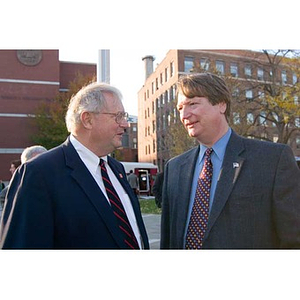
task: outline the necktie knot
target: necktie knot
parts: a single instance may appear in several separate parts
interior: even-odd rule
[[[211,148],[207,148],[205,152],[205,155],[208,159],[210,157],[213,151],[213,149]]]

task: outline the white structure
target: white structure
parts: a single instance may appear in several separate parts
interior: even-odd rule
[[[110,50],[99,50],[98,54],[97,73],[97,82],[104,82],[109,84],[110,82]]]

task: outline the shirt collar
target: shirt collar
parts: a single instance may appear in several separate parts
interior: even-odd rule
[[[101,157],[99,159],[99,157],[81,143],[71,134],[70,136],[70,140],[72,144],[82,160],[85,164],[89,170],[95,174],[100,162],[100,159],[101,158],[107,162],[108,160],[107,156]]]
[[[219,160],[223,160],[225,153],[226,147],[230,138],[232,131],[230,127],[227,132],[212,146],[213,152]],[[205,152],[208,147],[202,144],[200,144],[199,163],[201,162],[204,156]]]

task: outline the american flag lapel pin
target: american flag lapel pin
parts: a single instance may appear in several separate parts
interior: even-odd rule
[[[239,168],[239,163],[235,162],[233,164],[233,168]]]
[[[120,172],[119,174],[119,177],[122,178],[123,178],[123,176]]]

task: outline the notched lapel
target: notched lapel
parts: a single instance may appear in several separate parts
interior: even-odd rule
[[[244,150],[244,145],[242,139],[233,132],[230,140],[228,144],[223,163],[216,189],[215,196],[210,215],[208,224],[208,228],[205,238],[209,235],[209,233],[224,207],[237,180],[239,176],[243,166],[245,158],[241,156]]]
[[[98,185],[84,164],[81,160],[71,143],[67,143],[65,148],[63,148],[65,153],[66,163],[67,166],[73,170],[71,175],[87,196],[87,200],[91,202],[97,211],[99,215],[106,224],[109,231],[111,232],[112,236],[116,241],[120,248],[124,248],[124,241],[120,238],[119,230],[116,224],[113,220],[114,216],[109,204],[105,196],[102,192]]]

